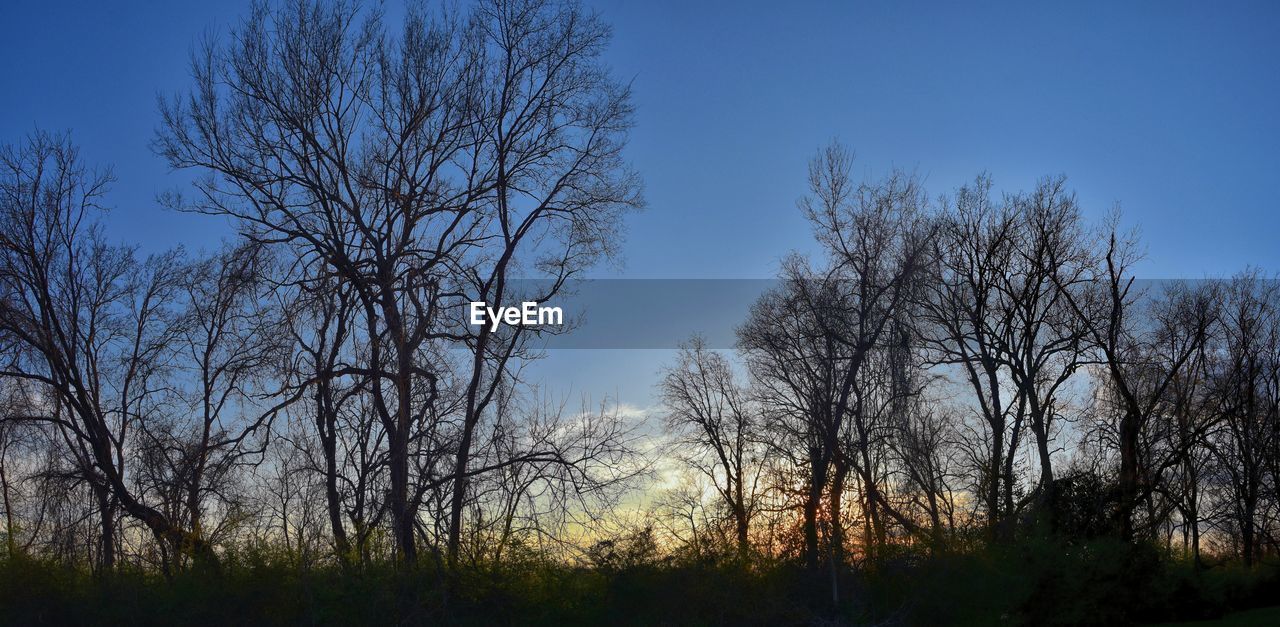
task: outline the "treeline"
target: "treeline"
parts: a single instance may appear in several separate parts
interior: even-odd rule
[[[623,214],[642,205],[637,178],[620,159],[632,114],[627,86],[611,77],[598,58],[610,34],[606,25],[575,4],[494,0],[463,9],[410,9],[402,23],[389,27],[375,8],[342,3],[300,1],[257,7],[228,34],[194,51],[189,92],[162,99],[154,150],[174,168],[193,172],[193,190],[161,198],[171,209],[223,217],[237,227],[238,239],[206,258],[174,250],[150,255],[108,241],[101,227],[110,172],[86,167],[67,137],[40,132],[0,152],[0,351],[4,409],[0,466],[8,554],[36,554],[106,572],[126,564],[170,573],[198,561],[216,565],[228,547],[279,542],[308,564],[419,563],[424,549],[436,565],[501,558],[513,546],[552,546],[583,526],[576,516],[599,510],[642,465],[634,453],[632,428],[611,409],[576,408],[522,386],[519,368],[540,346],[531,327],[471,327],[465,304],[553,300],[569,279],[614,251]]]
[[[1121,229],[1115,216],[1091,224],[1061,178],[1043,178],[1033,191],[994,197],[987,175],[937,199],[928,197],[916,177],[902,171],[865,184],[850,180],[851,153],[834,144],[819,153],[810,166],[810,194],[800,201],[822,251],[816,260],[794,255],[785,259],[777,286],[759,298],[738,330],[737,358],[710,349],[697,337],[685,345],[661,382],[670,428],[697,478],[669,495],[670,531],[696,551],[733,545],[745,555],[758,551],[811,566],[869,559],[900,546],[933,552],[1014,542],[1031,537],[1107,538],[1158,545],[1204,566],[1234,559],[1249,566],[1277,555],[1277,518],[1280,508],[1280,292],[1276,281],[1251,268],[1227,279],[1139,282],[1132,272],[1141,256],[1136,236]]]
[[[615,253],[625,213],[643,206],[638,179],[621,158],[632,119],[629,90],[600,61],[610,29],[575,3],[487,0],[467,8],[413,9],[393,29],[372,7],[300,0],[256,8],[227,35],[195,50],[189,91],[162,100],[154,150],[174,168],[194,174],[192,190],[162,197],[168,207],[230,222],[237,238],[208,256],[174,250],[146,255],[103,234],[111,172],[85,166],[69,137],[39,132],[0,151],[0,488],[7,581],[23,582],[22,559],[118,582],[156,577],[191,594],[193,572],[246,598],[264,593],[245,564],[278,578],[281,608],[304,607],[298,587],[350,576],[357,598],[329,589],[331,606],[411,599],[401,620],[429,619],[422,608],[525,608],[503,620],[627,614],[639,620],[664,602],[676,613],[716,598],[692,622],[810,621],[804,608],[841,607],[858,617],[893,616],[917,587],[936,603],[982,577],[1023,595],[1003,605],[954,596],[1001,616],[1011,607],[1052,607],[1035,583],[1098,567],[1108,582],[1162,578],[1153,562],[1186,560],[1193,579],[1166,588],[1170,600],[1206,570],[1252,569],[1280,553],[1280,289],[1258,269],[1222,279],[1141,283],[1134,276],[1141,245],[1114,217],[1090,222],[1061,178],[1045,178],[1031,192],[997,195],[987,175],[938,198],[906,171],[860,184],[851,178],[852,153],[833,143],[814,158],[799,209],[812,225],[819,254],[786,257],[776,284],[745,313],[732,355],[692,338],[660,375],[664,445],[615,406],[577,407],[524,381],[522,367],[538,357],[547,329],[467,324],[468,302],[552,301],[579,274]],[[1136,585],[1107,602],[1119,608],[1146,590]]]

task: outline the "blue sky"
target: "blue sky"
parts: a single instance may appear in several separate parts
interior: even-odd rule
[[[1149,255],[1139,272],[1150,278],[1220,276],[1251,264],[1280,271],[1280,193],[1280,2],[917,3],[909,2],[773,3],[591,2],[614,27],[615,39],[607,59],[619,76],[633,79],[638,120],[627,155],[645,180],[649,210],[631,218],[624,267],[596,273],[634,277],[770,277],[786,251],[810,248],[809,231],[793,204],[804,191],[805,162],[816,148],[836,136],[857,152],[856,173],[872,177],[898,166],[919,171],[936,195],[988,170],[1000,189],[1026,189],[1041,175],[1065,173],[1091,215],[1101,215],[1120,202],[1127,222],[1139,226]],[[98,1],[44,2],[21,0],[0,6],[0,141],[13,141],[36,127],[71,130],[88,162],[113,164],[117,175],[109,233],[155,250],[175,244],[209,248],[230,231],[215,219],[164,212],[155,203],[156,193],[184,183],[147,149],[157,121],[155,95],[185,88],[188,50],[203,34],[220,32],[245,12],[245,2],[148,2],[126,7]],[[608,389],[608,379],[583,386]]]
[[[1249,263],[1279,270],[1280,199],[1273,189],[1280,163],[1280,3],[975,3],[798,3],[783,10],[771,3],[605,2],[588,2],[615,26],[615,40],[607,59],[619,76],[634,79],[638,120],[628,156],[645,179],[649,209],[631,220],[624,277],[768,277],[786,250],[809,247],[808,228],[793,207],[803,190],[805,161],[815,148],[835,136],[857,150],[859,175],[875,175],[895,166],[917,170],[938,194],[987,169],[1006,190],[1029,187],[1039,175],[1066,173],[1090,212],[1100,214],[1119,201],[1129,222],[1140,226],[1150,256],[1142,271],[1153,278],[1226,274]],[[117,8],[114,3],[18,1],[0,7],[0,52],[7,64],[0,82],[0,140],[12,141],[33,128],[71,129],[89,161],[114,164],[119,181],[114,188],[112,232],[151,248],[177,243],[210,247],[227,231],[209,218],[162,213],[154,202],[156,192],[184,184],[146,147],[157,121],[155,96],[186,87],[187,51],[204,33],[218,33],[241,16],[247,3],[150,2]]]

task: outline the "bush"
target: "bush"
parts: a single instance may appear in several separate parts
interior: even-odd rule
[[[269,551],[248,550],[227,555],[219,572],[188,570],[169,578],[124,568],[103,579],[73,568],[21,557],[0,563],[0,623],[20,625],[78,624],[351,625],[378,623],[470,625],[668,625],[843,624],[962,625],[1091,625],[1210,618],[1272,602],[1280,592],[1275,564],[1248,569],[1235,565],[1197,571],[1190,563],[1144,545],[1128,545],[1104,537],[1071,543],[1055,537],[1029,538],[1010,545],[955,553],[896,548],[872,563],[838,571],[840,606],[831,605],[831,570],[809,571],[793,563],[710,558],[660,559],[640,534],[597,550],[598,567],[577,567],[523,553],[503,563],[469,567],[447,576],[431,567],[402,573],[387,565],[371,565],[349,573],[332,566],[301,568],[299,560]]]

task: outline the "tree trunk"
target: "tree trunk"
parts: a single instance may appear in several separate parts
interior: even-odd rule
[[[388,328],[392,333],[396,354],[395,384],[397,401],[391,433],[388,439],[391,482],[391,507],[393,530],[397,552],[402,564],[407,567],[415,566],[417,559],[415,536],[415,512],[409,498],[409,439],[411,431],[412,375],[413,370],[412,355],[403,335],[404,327],[398,311],[394,306],[384,306]]]
[[[992,440],[990,466],[987,471],[987,478],[986,503],[989,540],[993,542],[999,539],[1000,516],[1002,491],[1001,480],[1004,470],[1003,466],[1004,432],[1003,425],[992,425]]]
[[[832,484],[829,496],[829,511],[831,530],[831,555],[835,568],[844,563],[845,536],[842,521],[842,498],[849,469],[848,464],[837,459],[834,463]]]
[[[1047,427],[1046,421],[1034,405],[1032,411],[1032,430],[1036,440],[1036,444],[1040,465],[1039,491],[1036,497],[1039,508],[1039,515],[1052,529],[1054,524],[1054,509],[1052,505],[1054,500],[1054,479],[1052,467],[1051,453],[1049,447]]]
[[[1255,526],[1256,500],[1252,495],[1246,495],[1241,523],[1242,549],[1242,555],[1245,567],[1250,568],[1254,567],[1257,550],[1257,535]]]
[[[99,506],[100,518],[100,546],[101,550],[99,562],[101,574],[110,573],[114,568],[116,560],[115,535],[115,512],[109,488],[95,481],[92,488]]]
[[[320,401],[322,415],[316,418],[321,427],[320,432],[323,451],[325,458],[325,486],[328,517],[334,541],[334,547],[341,565],[345,568],[350,567],[352,560],[351,545],[342,522],[341,501],[338,491],[338,476],[336,454],[336,440],[335,425],[332,413],[326,407],[327,403]]]
[[[0,449],[0,490],[2,494],[6,520],[6,558],[11,560],[15,557],[17,552],[16,548],[15,527],[10,494],[10,487],[3,454],[8,451]]]
[[[1116,525],[1120,538],[1127,542],[1132,540],[1134,534],[1132,514],[1136,504],[1139,484],[1138,467],[1138,448],[1139,424],[1138,417],[1130,411],[1121,420],[1119,434],[1120,467],[1118,481],[1118,501],[1116,515]]]
[[[819,543],[817,523],[817,514],[821,503],[822,493],[826,483],[827,462],[814,454],[811,458],[812,471],[810,478],[810,483],[803,508],[804,564],[811,569],[817,569],[819,562]]]
[[[391,508],[394,538],[398,556],[402,564],[410,567],[416,563],[416,548],[414,540],[414,522],[408,503],[408,469],[407,438],[404,432],[398,429],[388,440],[391,448],[390,463],[391,487]]]

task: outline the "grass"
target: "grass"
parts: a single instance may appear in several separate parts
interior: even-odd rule
[[[1271,626],[1280,625],[1280,606],[1276,606],[1231,613],[1220,618],[1207,620],[1161,623],[1152,627],[1235,627],[1258,626]]]
[[[1274,565],[1249,569],[1227,566],[1201,571],[1149,547],[1133,547],[1113,541],[1068,542],[1033,540],[1011,546],[933,554],[902,550],[839,574],[839,604],[832,604],[830,571],[812,572],[788,562],[758,563],[746,568],[736,561],[639,554],[621,562],[605,560],[593,567],[570,566],[529,556],[499,565],[484,565],[447,576],[430,569],[401,573],[386,565],[372,565],[351,573],[327,567],[300,570],[286,555],[251,554],[228,557],[218,573],[187,571],[166,579],[154,573],[124,570],[102,579],[73,568],[31,559],[0,561],[0,624],[41,625],[63,624],[350,625],[378,623],[465,625],[794,625],[798,624],[991,625],[1074,625],[1156,623],[1161,621],[1224,618],[1190,625],[1280,624],[1280,608],[1255,609],[1280,599],[1280,580]]]

